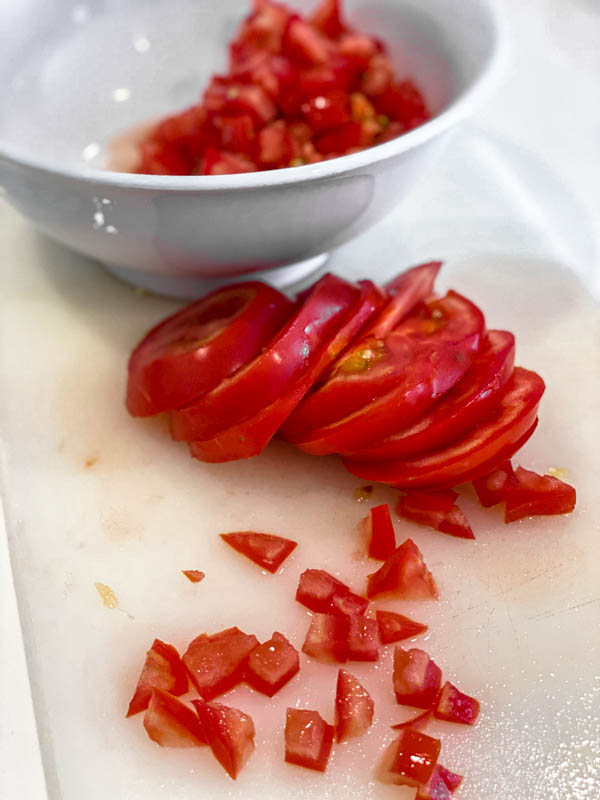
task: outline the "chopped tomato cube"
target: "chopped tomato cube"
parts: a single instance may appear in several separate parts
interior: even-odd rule
[[[345,91],[333,89],[310,98],[302,106],[302,112],[306,121],[315,133],[342,126],[351,121],[349,97]]]
[[[329,37],[333,39],[339,36],[346,27],[342,20],[341,13],[340,0],[323,0],[315,10],[310,18],[310,23]]]
[[[340,52],[355,59],[362,65],[364,70],[368,67],[370,59],[380,51],[381,47],[379,43],[373,38],[364,34],[349,32],[342,35],[339,40],[339,46]]]
[[[248,657],[258,642],[254,635],[247,635],[235,626],[213,635],[202,634],[192,641],[183,657],[183,661],[196,688],[204,700],[209,700],[231,689],[243,679]]]
[[[256,145],[257,159],[260,164],[266,168],[286,167],[290,165],[291,159],[299,154],[300,150],[295,148],[295,143],[284,121],[278,120],[265,126],[258,135]]]
[[[195,583],[201,582],[205,578],[205,574],[201,571],[197,570],[182,570],[182,573],[187,577],[190,582]]]
[[[323,772],[325,771],[331,750],[334,732],[333,726],[326,723],[318,712],[288,707],[286,715],[285,738],[285,761],[292,764]]]
[[[292,19],[288,25],[285,32],[282,47],[283,54],[300,64],[311,65],[317,65],[327,62],[331,49],[331,45],[327,38],[308,23],[297,17]]]
[[[351,121],[345,124],[327,131],[315,139],[315,145],[318,151],[326,155],[333,154],[342,154],[348,150],[357,147],[361,144],[362,134],[362,126],[361,122]]]
[[[348,640],[347,659],[353,661],[377,661],[379,657],[378,628],[376,619],[366,617],[361,614],[353,614],[348,617]]]
[[[367,599],[354,594],[346,585],[333,576],[323,570],[307,569],[300,577],[295,599],[312,611],[323,613],[334,613],[338,612],[343,614],[358,613],[364,613],[369,604]]]
[[[394,663],[393,682],[397,703],[428,709],[434,706],[441,686],[441,670],[424,650],[414,648],[407,651],[397,646],[394,652]]]
[[[331,661],[343,663],[348,659],[348,640],[349,622],[347,616],[340,614],[328,614],[314,613],[302,647],[302,651],[309,656],[324,661]]]
[[[382,644],[388,644],[392,643],[416,636],[427,631],[428,626],[414,621],[403,615],[393,612],[381,610],[376,610],[376,617],[379,628],[379,636]]]
[[[337,683],[335,703],[335,724],[336,738],[338,742],[360,736],[365,733],[372,724],[374,711],[374,704],[370,695],[354,675],[343,669],[339,669]]]
[[[249,655],[246,668],[245,680],[254,688],[270,697],[276,693],[295,676],[299,669],[299,661],[298,652],[280,632],[274,632],[271,639],[257,646]]]
[[[451,771],[438,763],[436,766],[436,770],[452,794],[459,787],[462,782],[463,778],[462,776]]]
[[[506,498],[506,493],[509,486],[515,483],[514,472],[510,459],[499,466],[489,474],[477,479],[472,482],[480,503],[484,507],[491,507],[503,502]]]
[[[208,147],[205,151],[200,170],[201,174],[208,175],[219,175],[234,174],[257,171],[256,165],[248,158],[241,154],[237,154],[219,150],[213,147]]]
[[[127,717],[131,716],[147,708],[154,688],[162,689],[176,696],[186,693],[188,689],[188,677],[181,659],[176,649],[171,645],[155,639],[146,657],[135,691],[128,708]]]
[[[370,558],[384,561],[393,555],[396,549],[396,543],[394,529],[388,504],[381,504],[371,509],[368,516],[363,521],[363,527],[367,535],[369,543],[369,547],[368,554]]]
[[[450,800],[451,796],[462,780],[462,776],[456,775],[443,767],[437,763],[429,779],[426,783],[419,785],[415,800]],[[458,783],[455,782],[458,778]]]
[[[424,102],[423,97],[411,80],[406,80],[399,83],[390,85],[382,92],[377,94],[373,100],[377,111],[393,119],[403,121],[407,128],[412,128],[428,120],[428,115]]]
[[[216,703],[208,703],[203,700],[193,700],[205,737],[215,756],[230,776],[235,779],[253,752],[255,747],[254,741],[255,731],[253,720],[249,715],[235,708]]]
[[[224,116],[249,115],[256,125],[263,125],[277,117],[277,108],[269,94],[260,85],[238,83],[230,79],[214,77],[204,95],[204,106],[210,116]]]
[[[197,715],[190,707],[169,693],[156,687],[152,692],[148,707],[145,713],[143,724],[149,737],[161,746],[168,747],[192,747],[206,744],[206,739],[201,725]]]
[[[344,614],[348,616],[353,615],[363,615],[370,604],[366,598],[355,594],[348,590],[340,590],[334,594],[331,605],[331,613],[337,613]]]
[[[361,80],[360,89],[363,93],[372,98],[379,96],[385,92],[390,86],[394,78],[394,68],[389,58],[385,55],[381,53],[376,53],[370,60]]]
[[[149,139],[140,143],[140,162],[137,169],[139,173],[162,175],[183,175],[190,174],[193,167],[192,162],[174,145],[160,143],[151,139]]]
[[[413,729],[409,728],[404,730],[394,744],[393,755],[389,769],[391,773],[399,777],[399,782],[408,785],[415,786],[426,783],[430,779],[438,759],[441,746],[441,741]]]
[[[461,692],[451,683],[447,681],[442,688],[437,703],[434,713],[437,718],[452,722],[473,725],[478,717],[480,709],[480,704],[476,699]]]
[[[297,546],[297,542],[275,535],[248,531],[220,534],[221,538],[234,549],[271,573],[275,573],[280,567],[283,562]]]
[[[220,132],[220,143],[223,150],[238,154],[244,154],[248,156],[252,154],[254,149],[255,127],[251,116],[247,114],[242,115],[216,118],[214,122],[215,126]]]
[[[238,34],[239,40],[255,48],[272,52],[278,52],[281,47],[282,38],[290,17],[291,13],[284,5],[266,0],[261,0],[260,4],[255,4],[255,11],[243,24]]]
[[[518,466],[515,471],[514,476],[516,483],[509,482],[506,489],[506,499],[505,522],[509,523],[527,516],[565,514],[573,511],[576,500],[576,492],[573,487],[557,478],[549,475],[541,475]]]
[[[421,552],[417,546],[411,539],[406,539],[378,571],[368,576],[366,594],[369,599],[378,596],[391,596],[406,599],[417,599],[438,598],[438,591],[432,575],[426,566]]]
[[[396,509],[399,516],[459,538],[475,539],[474,534],[463,512],[454,502],[457,496],[456,492],[449,490],[437,492],[412,492],[399,498]]]
[[[427,709],[427,710],[403,722],[392,725],[392,729],[397,730],[403,730],[407,728],[411,728],[423,732],[433,717],[433,709]]]

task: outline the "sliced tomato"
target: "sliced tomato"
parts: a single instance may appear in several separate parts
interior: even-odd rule
[[[362,140],[362,126],[361,122],[351,121],[344,125],[334,128],[315,138],[315,145],[318,151],[325,155],[337,154],[341,154],[360,145]]]
[[[367,516],[362,523],[369,545],[368,554],[370,558],[386,561],[395,551],[396,547],[395,533],[388,504],[382,504],[372,508]]]
[[[419,785],[415,800],[450,800],[451,796],[462,781],[462,776],[456,774],[451,772],[441,765],[437,763],[428,781],[424,784]]]
[[[152,139],[157,143],[176,148],[188,161],[194,162],[201,158],[206,147],[210,145],[216,145],[219,137],[207,120],[207,113],[201,105],[195,105],[183,111],[168,117],[161,121],[152,134]]]
[[[135,691],[128,708],[127,718],[147,708],[154,688],[162,689],[176,696],[186,693],[188,689],[188,677],[181,659],[176,649],[171,645],[155,639],[147,654]]]
[[[387,596],[409,600],[418,599],[438,598],[438,592],[432,573],[428,570],[421,552],[413,540],[408,539],[398,547],[394,553],[378,570],[367,577],[367,589],[366,594],[368,598]]]
[[[363,614],[370,603],[367,599],[351,592],[348,586],[324,570],[306,569],[300,577],[296,594],[296,600],[310,610],[322,613]]]
[[[244,633],[235,626],[213,635],[202,634],[192,641],[183,657],[183,661],[193,682],[202,698],[209,700],[229,690],[243,680],[248,656],[258,644],[257,637]]]
[[[437,704],[434,711],[436,718],[447,721],[471,725],[475,723],[480,712],[480,704],[476,699],[461,692],[451,683],[447,681],[443,686],[437,700]]]
[[[459,787],[463,780],[463,776],[453,772],[438,763],[436,766],[436,770],[438,771],[440,776],[452,793]]]
[[[270,697],[276,693],[299,672],[299,659],[298,652],[282,633],[274,632],[271,639],[257,646],[249,655],[246,668],[245,679],[255,689]]]
[[[396,506],[396,510],[399,516],[459,538],[474,539],[474,534],[463,512],[454,502],[458,495],[452,489],[439,492],[412,492],[399,498]]]
[[[374,704],[370,695],[354,675],[343,669],[339,669],[337,681],[335,704],[335,726],[336,738],[338,742],[363,735],[372,724],[374,712]]]
[[[492,330],[488,332],[468,371],[458,384],[434,404],[430,410],[411,425],[384,439],[359,450],[344,454],[358,460],[380,460],[405,458],[430,451],[457,439],[484,419],[497,403],[503,387],[512,375],[514,363],[514,336],[509,332]]]
[[[193,700],[205,737],[213,753],[231,778],[236,779],[239,773],[254,751],[255,726],[251,717],[238,709],[217,703],[209,703],[202,700]]]
[[[506,492],[510,483],[516,483],[512,466],[509,459],[490,473],[473,481],[473,486],[478,497],[480,504],[486,508],[494,506],[506,500]]]
[[[277,120],[264,127],[258,135],[256,144],[257,160],[264,168],[273,168],[289,166],[292,159],[300,154],[300,148],[296,149],[295,144],[286,124],[283,120]]]
[[[301,650],[307,655],[318,660],[344,663],[348,658],[348,642],[349,620],[344,614],[328,614],[314,613]]]
[[[330,381],[312,397],[320,396],[320,400],[313,403],[312,414],[316,415],[314,404],[319,403],[319,426],[303,434],[289,435],[288,424],[282,433],[304,452],[318,455],[346,452],[366,445],[378,437],[384,437],[398,428],[400,419],[407,425],[422,414],[441,396],[451,389],[464,375],[478,349],[485,321],[479,309],[460,295],[450,291],[444,298],[428,303],[407,317],[382,340],[364,340],[362,345],[338,361],[337,370]]]
[[[273,53],[279,52],[284,34],[291,15],[291,11],[282,4],[261,0],[260,4],[255,2],[255,11],[244,22],[238,34],[237,41],[241,41],[254,48]]]
[[[316,28],[309,23],[296,17],[291,19],[285,31],[282,43],[282,53],[293,61],[303,65],[319,65],[327,62],[332,48],[328,39]]]
[[[241,153],[247,156],[252,156],[254,151],[255,126],[252,117],[247,114],[229,117],[220,117],[214,120],[214,124],[220,133],[220,146],[223,150],[235,153]]]
[[[394,744],[393,755],[389,768],[390,772],[398,778],[397,783],[413,786],[426,783],[430,779],[438,759],[441,747],[441,741],[412,728],[406,728],[400,735]]]
[[[458,441],[444,449],[438,450],[414,460],[364,461],[344,458],[344,464],[351,473],[365,480],[386,483],[401,489],[426,488],[446,488],[470,481],[488,473],[514,454],[533,431],[537,415],[537,408],[545,387],[542,379],[536,373],[517,367],[502,392],[497,408],[490,417]]]
[[[128,369],[127,408],[133,416],[146,416],[181,407],[210,390],[253,358],[276,333],[291,315],[293,308],[291,301],[278,291],[263,283],[253,281],[219,289],[186,307],[154,327],[137,346],[130,357]]]
[[[297,542],[276,535],[246,531],[224,534],[220,534],[221,538],[236,551],[242,554],[269,572],[274,573],[278,570],[283,562],[297,546]]]
[[[393,64],[387,55],[380,53],[376,53],[370,60],[362,76],[360,84],[360,91],[365,94],[373,100],[384,92],[391,86],[395,76]]]
[[[249,157],[242,154],[233,153],[213,147],[208,147],[205,151],[199,171],[199,174],[208,175],[224,175],[251,172],[258,170],[255,164]]]
[[[393,684],[396,697],[398,703],[425,709],[434,707],[440,690],[442,673],[440,669],[425,651],[415,648],[406,651],[397,645],[394,652],[394,661]]]
[[[168,175],[184,175],[191,174],[194,165],[192,160],[175,145],[163,143],[150,138],[140,143],[140,160],[136,172],[143,174]]]
[[[378,625],[375,619],[366,617],[362,614],[352,614],[347,617],[348,621],[347,644],[347,659],[350,661],[366,661],[373,662],[378,660],[379,656]]]
[[[540,515],[552,515],[569,513],[573,511],[576,501],[576,492],[573,487],[557,478],[549,475],[541,475],[518,466],[514,473],[514,482],[508,482],[505,490],[506,494],[505,522],[509,523],[527,516]]]
[[[391,726],[393,730],[403,730],[407,728],[411,728],[420,731],[424,731],[433,717],[433,713],[432,709],[427,709],[426,711],[422,712],[411,718],[400,723],[395,724]]]
[[[205,573],[201,571],[197,570],[182,570],[182,572],[189,581],[193,583],[197,583],[202,581],[205,577]]]
[[[383,114],[392,119],[402,121],[408,129],[414,128],[429,119],[429,114],[425,104],[423,96],[411,80],[406,80],[396,83],[392,83],[380,93],[375,96],[373,101],[378,112]]]
[[[325,722],[318,712],[294,708],[288,708],[286,714],[285,739],[285,762],[322,772],[326,769],[333,741],[334,727]]]
[[[198,717],[194,710],[171,694],[156,687],[152,692],[147,710],[144,716],[143,724],[149,738],[161,746],[168,747],[196,747],[207,743]]]
[[[214,77],[204,94],[204,106],[210,118],[215,117],[245,115],[249,115],[257,127],[264,125],[277,117],[277,108],[273,100],[260,85],[239,83],[229,78]]]
[[[321,0],[320,4],[313,12],[310,18],[310,23],[321,31],[327,36],[333,39],[337,38],[345,29],[346,27],[342,19],[340,0]]]
[[[416,622],[401,614],[394,612],[382,610],[376,610],[376,618],[379,629],[379,637],[382,644],[388,644],[410,638],[425,632],[428,630],[428,626],[424,624]]]

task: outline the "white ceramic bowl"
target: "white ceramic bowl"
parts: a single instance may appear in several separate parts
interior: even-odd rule
[[[421,176],[450,129],[472,111],[493,81],[503,50],[502,26],[490,0],[347,0],[347,17],[354,23],[387,41],[399,73],[414,76],[435,116],[430,122],[395,140],[361,152],[318,164],[243,175],[171,177],[134,175],[103,170],[106,141],[135,124],[192,104],[212,73],[225,67],[227,42],[250,6],[247,0],[55,0],[0,0],[0,30],[10,33],[0,51],[0,81],[4,94],[0,115],[0,181],[10,202],[50,237],[101,262],[129,282],[166,294],[196,296],[212,283],[263,269],[277,286],[293,282],[319,265],[333,248],[366,230],[397,204]],[[294,2],[305,10],[315,3]]]

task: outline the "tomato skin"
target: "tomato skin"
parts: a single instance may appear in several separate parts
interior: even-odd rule
[[[397,645],[394,652],[394,663],[393,682],[396,698],[398,703],[425,709],[434,708],[440,690],[442,673],[440,669],[425,651],[415,648],[406,651]]]
[[[245,679],[253,688],[270,697],[274,695],[299,672],[299,659],[298,652],[280,632],[274,632],[270,640],[258,645],[249,655],[246,668]]]
[[[199,720],[197,716],[191,708],[168,692],[155,687],[152,692],[147,710],[144,716],[143,725],[150,739],[164,747],[194,747],[206,744],[206,738]]]
[[[193,583],[198,583],[205,579],[205,575],[202,571],[196,570],[182,570],[182,572],[189,581]]]
[[[281,293],[262,283],[252,281],[219,289],[189,305],[152,328],[135,348],[130,358],[128,368],[127,407],[132,416],[148,416],[185,405],[211,389],[254,357],[291,315],[293,304]]]
[[[505,491],[506,506],[505,511],[505,522],[509,523],[528,516],[537,515],[552,515],[569,513],[573,511],[576,501],[576,492],[574,488],[555,477],[548,475],[541,476],[534,472],[518,467],[514,473],[514,482],[508,482]]]
[[[470,725],[474,725],[480,712],[480,704],[476,699],[460,692],[453,684],[447,681],[443,686],[439,695],[434,712],[435,717],[442,720]]]
[[[248,531],[223,534],[219,536],[231,547],[271,573],[277,572],[283,562],[297,546],[297,542],[279,536]]]
[[[438,598],[438,591],[433,577],[427,568],[420,550],[411,539],[407,539],[378,570],[367,577],[367,589],[366,594],[369,599],[382,596],[390,596],[408,600]]]
[[[396,510],[399,516],[459,538],[474,539],[474,534],[463,512],[454,502],[458,495],[455,491],[446,490],[441,492],[412,492],[398,499]]]
[[[325,772],[333,741],[334,731],[333,726],[326,723],[318,712],[294,708],[288,708],[286,714],[285,739],[285,762],[319,771]]]
[[[433,709],[428,709],[401,723],[398,723],[391,726],[392,730],[403,730],[410,728],[420,731],[424,731],[433,717]]]
[[[428,626],[424,624],[416,622],[398,613],[384,610],[377,610],[376,615],[379,631],[379,637],[382,644],[388,644],[410,638],[425,632],[428,630]]]
[[[232,688],[242,681],[249,653],[259,644],[255,635],[247,635],[235,626],[210,636],[203,633],[192,641],[183,657],[183,661],[198,692],[203,699],[208,701]]]
[[[181,659],[176,649],[171,645],[155,639],[146,657],[135,691],[128,708],[127,718],[146,709],[150,701],[153,689],[158,688],[177,696],[188,692],[188,677]]]
[[[374,704],[370,695],[354,675],[345,670],[340,668],[338,672],[335,703],[335,726],[336,740],[340,742],[363,735],[372,724],[374,712]]]
[[[404,729],[395,743],[394,755],[389,768],[391,773],[400,777],[400,782],[407,785],[416,786],[425,783],[430,779],[438,759],[441,746],[441,741],[411,728]]]
[[[214,755],[232,779],[236,779],[240,771],[254,751],[255,728],[251,717],[238,709],[217,703],[209,703],[202,700],[193,700],[204,734]]]
[[[367,534],[369,545],[368,556],[373,559],[385,561],[393,554],[396,549],[396,545],[395,534],[388,504],[381,504],[371,509],[369,514],[363,521],[363,526]]]
[[[344,459],[344,465],[353,474],[365,480],[386,483],[401,489],[428,488],[443,489],[476,479],[490,472],[514,453],[532,433],[537,416],[537,408],[545,387],[542,379],[536,373],[517,367],[509,381],[504,388],[496,410],[489,418],[457,442],[444,449],[432,452],[414,460],[401,461],[397,460],[365,462],[352,459]]]

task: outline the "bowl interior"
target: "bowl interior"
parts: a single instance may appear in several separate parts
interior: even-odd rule
[[[0,150],[57,167],[102,167],[106,157],[106,142],[134,125],[194,103],[213,72],[224,69],[227,57],[226,44],[251,5],[243,0],[123,0],[51,0],[0,0],[0,29],[11,31],[0,53],[0,81],[7,90],[0,111]],[[490,7],[484,0],[356,0],[346,0],[349,22],[386,40],[400,74],[413,76],[425,95],[432,112],[438,115],[474,83],[494,50],[496,33]],[[291,4],[305,10],[315,5],[292,0]]]

